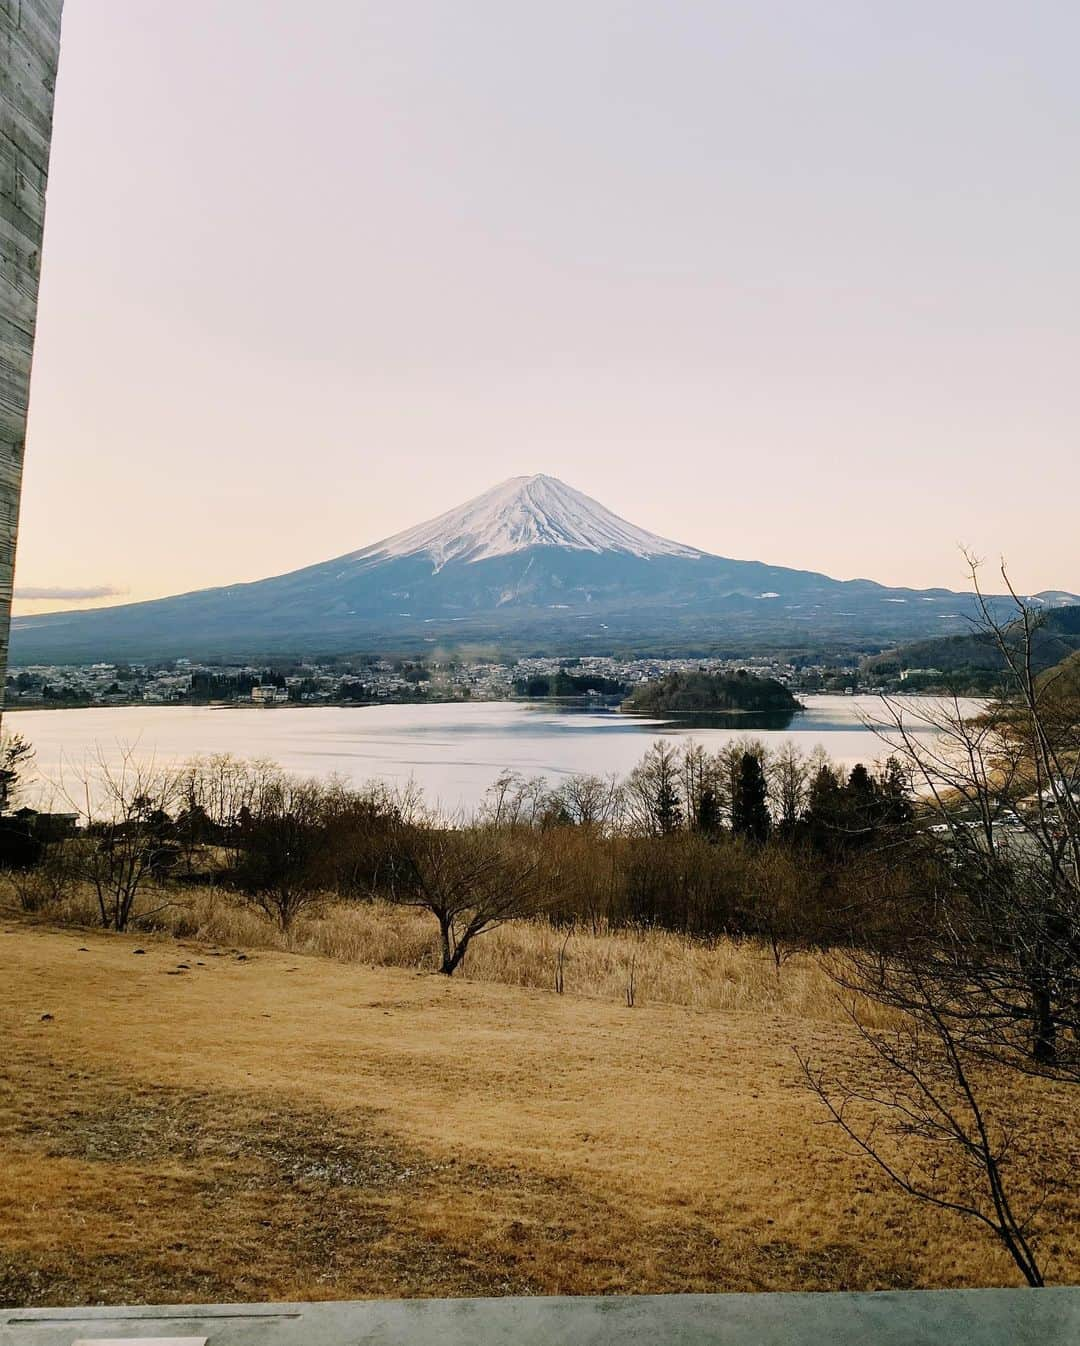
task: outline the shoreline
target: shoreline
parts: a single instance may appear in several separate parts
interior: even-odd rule
[[[537,698],[515,697],[482,698],[475,697],[392,701],[357,702],[346,700],[311,702],[289,702],[261,705],[247,701],[192,702],[182,701],[161,702],[153,701],[38,703],[0,706],[0,714],[7,715],[30,712],[77,710],[183,709],[273,711],[282,710],[350,709],[361,710],[397,706],[519,705],[529,707],[559,706],[614,711],[629,718],[672,719],[711,716],[775,716],[804,714],[808,708],[801,700],[795,708],[765,711],[743,708],[700,710],[666,710],[648,711],[626,710],[615,700],[595,700],[585,697],[553,697]],[[853,698],[842,692],[813,691],[804,696],[848,701]],[[858,691],[855,696],[900,696],[916,698],[926,693],[882,693]]]

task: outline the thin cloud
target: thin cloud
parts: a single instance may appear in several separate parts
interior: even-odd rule
[[[51,600],[84,601],[121,595],[128,591],[107,585],[85,587],[73,587],[55,586],[51,587],[33,586],[16,586],[13,591],[13,597],[17,599],[34,600]]]

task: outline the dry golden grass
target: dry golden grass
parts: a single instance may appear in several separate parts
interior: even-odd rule
[[[968,1221],[907,1203],[827,1125],[800,1080],[795,1047],[823,1062],[849,1060],[859,1047],[850,1029],[813,1011],[830,1011],[810,965],[788,962],[779,973],[752,949],[692,950],[662,936],[634,944],[642,974],[699,1009],[642,996],[633,1011],[620,1002],[620,962],[632,944],[611,935],[579,950],[567,986],[590,989],[591,997],[337,961],[423,953],[423,931],[403,912],[354,912],[308,921],[297,940],[334,948],[336,959],[274,949],[268,924],[219,903],[216,940],[62,930],[10,921],[0,928],[0,1026],[5,1044],[0,1116],[0,1298],[15,1303],[343,1297],[423,1294],[624,1292],[1015,1284],[1009,1260]],[[1045,1254],[1054,1280],[1075,1280],[1080,1271],[1076,1192],[1066,1192],[1047,1207]],[[493,976],[531,961],[537,980],[550,980],[551,934],[531,927],[491,936],[483,969]],[[1068,1098],[1045,1094],[1048,1129],[1076,1144],[1076,1115]],[[713,1008],[704,984],[723,973],[731,987],[711,993],[750,1013]]]
[[[664,1003],[701,1011],[755,1012],[845,1022],[848,1016],[818,956],[794,953],[778,970],[771,950],[758,941],[721,939],[709,943],[658,930],[648,932],[561,930],[542,920],[513,922],[491,931],[472,942],[463,972],[471,980],[552,991],[561,950],[566,993],[624,1003],[632,974],[636,1004]],[[303,913],[287,936],[255,907],[220,889],[167,889],[144,896],[141,909],[156,911],[151,923],[155,931],[232,948],[284,950],[372,966],[434,972],[439,966],[436,923],[428,913],[383,902],[343,902],[327,898],[314,912]],[[60,906],[50,906],[43,914],[65,924],[94,926],[97,916],[89,891],[71,893]],[[861,1007],[861,1016],[871,1027],[888,1023],[888,1015],[869,1002]]]

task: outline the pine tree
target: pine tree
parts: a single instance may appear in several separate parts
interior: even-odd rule
[[[735,834],[758,844],[767,840],[771,829],[771,820],[767,803],[767,786],[760,760],[752,753],[744,753],[739,766],[732,807],[732,827]]]
[[[811,783],[803,823],[805,834],[811,845],[820,852],[829,853],[837,851],[842,844],[844,827],[844,806],[845,800],[841,781],[834,769],[827,765],[822,765]]]
[[[654,807],[657,827],[661,835],[668,836],[678,831],[682,825],[683,817],[682,804],[674,780],[666,773],[660,777]]]
[[[721,824],[721,813],[720,804],[715,792],[710,786],[705,786],[702,791],[698,803],[696,822],[697,830],[707,837],[714,837],[719,833]]]
[[[895,756],[890,756],[886,761],[879,783],[879,793],[882,803],[882,820],[887,825],[903,827],[912,822],[914,814],[908,790],[908,783],[900,763]]]
[[[845,790],[851,801],[860,805],[865,805],[872,801],[876,794],[875,784],[865,766],[861,763],[856,763],[850,773]]]
[[[842,793],[843,809],[842,827],[847,835],[848,845],[861,846],[871,839],[876,827],[880,810],[876,784],[865,766],[858,762],[852,769]]]

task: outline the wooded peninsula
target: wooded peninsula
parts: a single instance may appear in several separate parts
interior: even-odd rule
[[[675,672],[636,688],[623,703],[623,710],[642,713],[687,713],[744,711],[749,712],[796,711],[804,707],[786,687],[775,679],[757,676],[740,669],[735,673]]]

